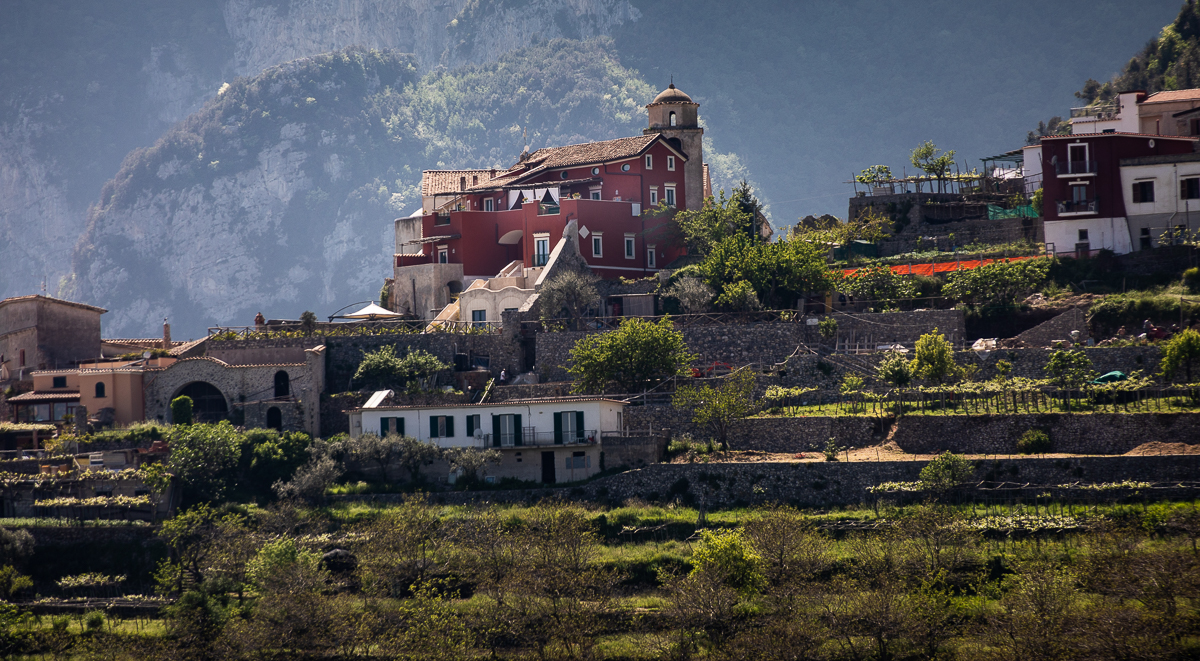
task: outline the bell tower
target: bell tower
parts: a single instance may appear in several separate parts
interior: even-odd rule
[[[692,101],[689,95],[675,87],[672,83],[647,106],[649,125],[644,134],[660,134],[676,149],[682,152],[687,158],[685,165],[684,198],[687,210],[699,210],[703,204],[703,153],[702,138],[704,131],[698,124],[698,104]]]

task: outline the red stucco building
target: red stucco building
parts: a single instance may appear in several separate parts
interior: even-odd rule
[[[712,190],[703,161],[702,129],[698,122],[698,104],[671,84],[647,106],[649,124],[641,136],[522,152],[517,163],[505,170],[425,171],[422,180],[422,213],[396,221],[395,306],[426,318],[476,278],[484,279],[521,270],[525,277],[544,266],[572,220],[578,224],[579,255],[603,278],[648,276],[685,253],[680,238],[670,231],[670,220],[676,210],[699,208]]]

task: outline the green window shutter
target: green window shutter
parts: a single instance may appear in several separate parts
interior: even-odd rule
[[[466,435],[468,438],[474,435],[474,416],[470,415],[466,415]]]
[[[446,437],[454,437],[454,423],[453,425],[454,417],[452,416],[446,416]]]
[[[380,419],[380,436],[385,438],[388,434],[389,430],[389,420],[386,416]]]
[[[562,413],[556,411],[553,415],[554,444],[562,444],[563,442]]]
[[[439,416],[430,416],[429,420],[430,426],[430,432],[429,434],[430,438],[438,438],[438,426]]]
[[[405,420],[402,416],[397,418],[394,418],[396,430],[395,429],[396,433],[402,436],[405,435]]]
[[[576,434],[576,440],[583,440],[585,435],[584,428],[584,413],[578,410],[575,414],[576,426],[575,424]]]
[[[501,447],[501,435],[500,416],[496,415],[492,415],[492,443],[493,447]]]
[[[515,413],[514,418],[514,425],[515,445],[523,445],[523,430],[521,424],[521,415]]]

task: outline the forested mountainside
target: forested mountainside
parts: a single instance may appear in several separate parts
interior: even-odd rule
[[[532,146],[553,145],[638,134],[645,121],[643,107],[658,91],[619,65],[605,42],[556,40],[506,55],[497,62],[419,76],[415,57],[390,51],[349,50],[298,60],[228,84],[201,110],[171,130],[151,148],[130,153],[116,178],[105,186],[74,256],[74,274],[65,291],[72,297],[106,307],[105,333],[121,336],[155,332],[164,317],[194,337],[210,324],[248,324],[259,309],[272,316],[297,315],[305,309],[331,310],[346,303],[376,297],[393,251],[391,219],[419,205],[420,171],[432,167],[507,167],[518,157],[526,129]]]
[[[201,108],[223,83],[239,76],[253,76],[276,64],[353,46],[413,53],[415,65],[423,74],[440,65],[490,61],[502,53],[557,37],[591,37],[639,15],[626,0],[336,0],[191,0],[183,3],[154,0],[9,0],[0,4],[0,264],[11,267],[0,269],[0,297],[36,292],[44,280],[53,294],[69,270],[71,250],[85,227],[88,208],[131,150],[151,145],[171,126]],[[479,49],[450,35],[450,26],[463,11],[492,22]]]
[[[1104,83],[1089,78],[1076,96],[1089,104],[1109,101],[1122,91],[1143,90],[1152,93],[1159,91],[1200,87],[1200,8],[1195,0],[1187,0],[1174,21],[1163,28],[1157,37],[1150,40],[1111,80]]]

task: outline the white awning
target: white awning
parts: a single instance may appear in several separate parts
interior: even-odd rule
[[[342,315],[343,318],[356,319],[367,319],[383,317],[397,317],[401,316],[400,314],[390,311],[372,303],[357,311],[346,315]]]

